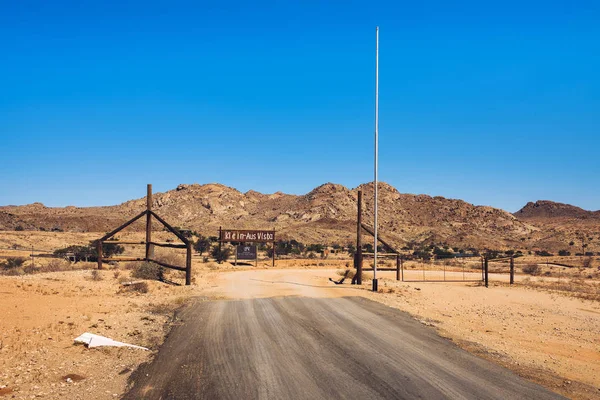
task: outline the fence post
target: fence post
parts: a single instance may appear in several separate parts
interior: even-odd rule
[[[102,269],[102,240],[98,240],[96,244],[97,250],[97,257],[98,269]]]
[[[401,258],[399,254],[397,254],[396,257],[396,280],[399,281],[401,272],[400,273],[401,267]]]
[[[482,277],[482,281],[485,280],[484,265],[484,256],[481,256],[481,267]]]
[[[192,246],[191,242],[188,242],[186,248],[186,285],[191,285],[191,275],[192,255]]]
[[[510,261],[510,283],[511,285],[514,284],[514,256],[511,256]]]
[[[489,281],[488,280],[488,259],[486,255],[485,260],[484,268],[485,272],[485,286],[487,289]]]
[[[404,283],[404,276],[403,263],[403,259],[401,256],[400,260],[401,274],[401,279]]]
[[[151,243],[152,239],[152,216],[150,212],[152,209],[152,185],[148,183],[147,188],[147,202],[146,225],[146,262],[155,257],[154,256],[154,248]]]

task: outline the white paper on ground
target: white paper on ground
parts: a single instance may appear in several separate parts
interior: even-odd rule
[[[77,343],[81,343],[86,344],[89,348],[96,347],[105,346],[126,347],[139,348],[137,349],[150,350],[144,347],[125,343],[116,341],[106,337],[86,332],[73,340]]]

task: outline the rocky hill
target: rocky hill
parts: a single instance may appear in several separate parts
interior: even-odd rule
[[[544,248],[554,249],[559,248],[571,250],[575,252],[584,252],[581,248],[571,245],[565,247],[565,243],[586,243],[586,251],[600,252],[600,211],[588,211],[572,205],[544,200],[530,202],[514,214],[519,219],[539,227],[547,235],[539,241],[538,245]]]
[[[545,200],[539,200],[539,201],[527,203],[523,208],[514,214],[517,218],[525,220],[538,220],[555,219],[559,218],[564,219],[600,219],[600,211],[588,211],[572,205]]]
[[[304,195],[291,195],[282,193],[264,194],[254,191],[243,193],[233,188],[219,184],[191,185],[182,184],[173,190],[153,195],[153,209],[173,225],[197,231],[205,235],[216,235],[220,226],[232,229],[276,229],[278,238],[294,239],[306,243],[349,243],[355,240],[358,190],[363,192],[363,221],[370,225],[373,218],[373,184],[364,184],[352,190],[337,184],[327,183]],[[385,183],[380,183],[379,221],[381,235],[399,248],[408,244],[441,243],[463,248],[469,247],[502,249],[547,246],[551,250],[564,247],[566,236],[532,220],[537,208],[529,205],[514,215],[496,208],[472,205],[461,200],[400,193],[393,187]],[[145,197],[114,206],[81,208],[76,207],[50,208],[39,203],[23,206],[0,206],[0,229],[11,230],[18,226],[24,229],[60,230],[82,232],[107,232],[145,209]],[[133,224],[132,229],[144,230],[143,223]]]

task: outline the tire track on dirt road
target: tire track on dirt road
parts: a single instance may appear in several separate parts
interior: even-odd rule
[[[442,399],[557,399],[562,397],[517,376],[508,370],[467,353],[403,312],[360,297],[317,298],[299,297],[271,297],[257,299],[198,301],[189,305],[179,313],[180,325],[174,327],[152,363],[143,366],[131,376],[134,384],[124,399]]]

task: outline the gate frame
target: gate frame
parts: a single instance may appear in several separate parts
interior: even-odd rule
[[[102,263],[112,261],[141,261],[152,262],[166,268],[178,270],[186,273],[186,281],[185,285],[191,285],[192,243],[179,232],[152,210],[152,184],[147,184],[146,209],[136,216],[105,235],[96,241],[96,245],[98,256],[98,269],[102,269]],[[102,253],[103,243],[114,244],[145,245],[145,258],[125,257],[117,257],[103,258]],[[168,264],[154,259],[154,246],[162,247],[186,249],[186,266],[182,267]],[[141,218],[146,215],[146,237],[145,241],[128,241],[108,240],[119,232]],[[183,244],[164,242],[158,242],[152,241],[152,216],[178,238]]]
[[[364,231],[373,237],[375,237],[374,231],[369,227],[362,223],[362,192],[360,189],[357,194],[357,247],[354,262],[356,270],[355,279],[354,277],[351,284],[362,284],[363,259],[363,255],[374,255],[374,253],[363,253],[362,248],[362,233]],[[401,253],[383,239],[378,232],[377,238],[378,242],[388,248],[392,253],[380,254],[377,256],[396,256],[396,280],[401,280],[401,270],[403,280],[403,267],[402,269],[403,262]],[[378,270],[384,271],[394,270],[394,269],[379,268]],[[367,271],[373,270],[372,268],[368,268]]]

